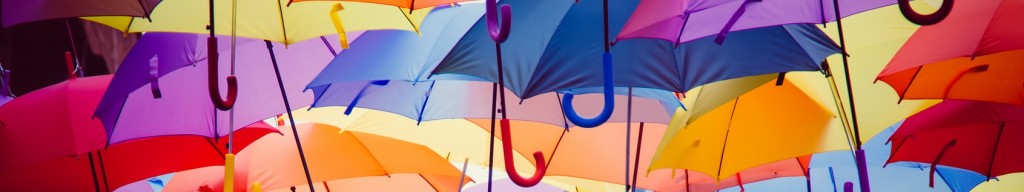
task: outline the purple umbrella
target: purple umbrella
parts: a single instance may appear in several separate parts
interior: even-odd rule
[[[718,34],[717,42],[722,42],[727,32],[733,31],[786,24],[805,23],[821,24],[837,20],[833,0],[769,0],[765,1],[755,0],[643,0],[634,12],[630,19],[616,38],[617,41],[633,38],[648,38],[661,39],[677,43],[682,43],[708,36]],[[838,0],[840,13],[842,17],[897,3],[896,0]]]
[[[2,9],[2,22],[4,27],[10,27],[18,24],[36,21],[51,19],[67,18],[89,16],[129,16],[144,17],[148,18],[149,14],[153,9],[161,0],[7,0],[0,1]]]
[[[238,66],[235,70],[229,65],[220,65],[218,70],[231,71],[239,80],[236,89],[238,93],[232,111],[228,112],[218,110],[211,101],[206,77],[208,68],[207,47],[202,44],[207,39],[194,34],[158,33],[149,33],[142,37],[118,69],[95,114],[103,123],[108,135],[108,145],[140,138],[174,135],[196,135],[215,138],[222,136],[245,125],[308,105],[312,102],[312,94],[303,92],[306,82],[312,80],[314,74],[322,69],[336,54],[328,41],[320,42],[309,41],[285,46],[275,46],[272,42],[253,39],[238,39],[235,47],[239,57],[234,58]],[[296,137],[297,146],[303,163],[306,159]],[[223,54],[218,58],[222,61],[230,61],[230,54]],[[307,165],[303,164],[307,179],[311,183]],[[230,44],[230,38],[226,38],[219,44]],[[279,61],[288,67],[278,68]]]

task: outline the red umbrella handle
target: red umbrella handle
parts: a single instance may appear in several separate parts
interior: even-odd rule
[[[208,37],[207,41],[208,45],[208,80],[209,94],[213,103],[217,109],[223,110],[225,111],[230,109],[234,106],[237,96],[238,90],[236,77],[233,75],[227,76],[228,94],[226,100],[221,99],[218,78],[218,60],[219,55],[217,51],[217,41],[216,37]]]
[[[908,0],[897,0],[898,6],[902,14],[904,15],[906,19],[913,23],[924,26],[932,25],[942,21],[949,15],[952,9],[955,0],[943,0],[942,4],[938,10],[932,14],[926,15],[921,14],[916,12],[910,5]]]
[[[497,8],[497,4],[496,0],[486,0],[486,22],[491,39],[497,43],[501,43],[505,41],[508,37],[510,31],[511,23],[511,18],[512,14],[511,10],[511,6],[506,4],[501,6],[501,12],[498,12]],[[500,18],[500,24],[499,21],[499,16]]]
[[[523,187],[531,187],[539,183],[545,174],[546,173],[547,165],[542,153],[538,151],[533,154],[536,162],[536,170],[533,176],[526,178],[520,175],[516,170],[513,159],[512,138],[510,131],[510,126],[508,118],[500,120],[502,139],[502,144],[506,171],[512,182]]]

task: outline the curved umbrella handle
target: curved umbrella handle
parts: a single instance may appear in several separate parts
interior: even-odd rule
[[[497,4],[496,0],[486,0],[486,22],[491,39],[497,43],[502,43],[507,39],[510,32],[512,11],[511,13],[511,6],[506,4],[501,6],[501,12],[498,12],[497,8]],[[499,21],[499,16],[500,18],[500,24]]]
[[[211,100],[217,109],[225,111],[230,109],[234,106],[237,96],[238,90],[236,77],[233,75],[227,76],[228,93],[226,101],[221,98],[218,79],[218,68],[219,70],[218,59],[219,55],[217,51],[217,41],[216,37],[208,37],[207,41],[208,45],[208,81],[209,93]]]
[[[542,153],[538,151],[533,154],[535,160],[537,164],[535,174],[529,178],[525,178],[518,173],[514,165],[512,143],[512,137],[510,131],[509,119],[501,119],[500,121],[502,137],[502,145],[504,157],[504,160],[506,171],[511,181],[521,187],[531,187],[539,183],[545,174],[546,173],[547,165]]]
[[[907,20],[913,23],[924,26],[932,25],[942,21],[949,15],[952,9],[955,0],[943,0],[942,4],[938,10],[932,14],[926,15],[921,14],[916,12],[909,4],[909,0],[897,0],[898,6],[901,12]]]
[[[580,127],[590,128],[598,126],[606,122],[610,118],[614,108],[614,89],[612,73],[613,73],[612,64],[612,55],[607,52],[603,54],[604,96],[604,108],[600,114],[593,118],[584,118],[577,114],[572,104],[573,94],[570,92],[566,92],[562,102],[563,112],[568,120]]]

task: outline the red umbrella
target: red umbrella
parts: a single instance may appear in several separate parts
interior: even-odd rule
[[[113,145],[106,149],[96,151],[82,157],[66,157],[41,162],[35,165],[22,167],[0,172],[0,184],[4,191],[87,191],[92,188],[98,191],[113,191],[122,186],[138,181],[169,173],[210,166],[223,165],[227,138],[212,139],[200,136],[181,135],[148,138],[129,141]],[[239,151],[264,135],[278,131],[263,122],[235,131],[235,152]]]
[[[922,26],[908,40],[879,75],[877,79],[889,84],[899,94],[901,99],[960,99],[1008,103],[1024,107],[1024,77],[1019,73],[1024,70],[1024,65],[1020,65],[1024,57],[1024,24],[1024,1],[1014,0],[986,0],[982,1],[958,0],[945,20],[934,25]]]
[[[79,191],[90,188],[100,189],[100,177],[105,177],[102,182],[106,189],[114,188],[136,181],[168,173],[200,167],[223,164],[225,141],[208,139],[200,136],[174,136],[139,139],[104,147],[107,138],[103,127],[99,120],[91,117],[111,79],[110,75],[79,78],[69,73],[71,79],[24,95],[0,107],[0,155],[0,185],[4,190],[19,191]],[[269,126],[261,125],[256,128],[238,132],[235,150],[240,150],[256,139],[277,130]],[[53,185],[54,181],[62,184]]]
[[[957,100],[947,100],[908,118],[888,140],[893,143],[892,155],[887,163],[904,161],[932,163],[931,169],[934,177],[935,164],[967,169],[983,174],[991,178],[995,176],[1024,171],[1024,135],[1024,108],[1006,104],[986,102]]]

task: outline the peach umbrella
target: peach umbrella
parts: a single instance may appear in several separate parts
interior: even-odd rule
[[[546,176],[565,176],[571,179],[553,178],[553,180],[568,183],[582,183],[574,180],[590,180],[632,186],[633,184],[623,183],[623,173],[621,167],[625,162],[623,151],[610,149],[619,149],[625,141],[621,128],[627,123],[607,123],[596,129],[572,129],[566,133],[562,127],[542,123],[525,121],[510,121],[519,130],[513,140],[515,151],[539,151],[552,154]],[[653,170],[648,173],[635,174],[634,170],[650,170],[651,161],[654,155],[666,126],[661,124],[648,124],[640,125],[634,122],[630,142],[635,143],[640,139],[639,157],[635,151],[630,154],[630,177],[637,188],[659,191],[713,191],[752,182],[781,177],[804,176],[809,158],[791,158],[741,171],[738,175],[717,181],[711,176],[693,171],[666,169]],[[490,125],[490,120],[470,120],[485,130]],[[536,163],[531,159],[531,163]]]
[[[418,173],[422,179],[434,186],[440,191],[456,190],[461,172],[439,155],[424,146],[378,135],[352,131],[340,131],[339,128],[324,124],[306,123],[297,125],[311,171],[310,175],[317,188],[325,182],[328,188],[336,189],[341,186],[331,185],[337,180],[377,176],[386,176],[397,180],[396,175],[406,174],[415,178]],[[236,191],[242,191],[254,183],[259,182],[263,190],[270,191],[285,189],[295,186],[307,186],[303,170],[294,168],[301,164],[295,157],[297,153],[294,142],[290,140],[292,132],[281,128],[283,134],[264,137],[258,140],[237,156],[235,174],[238,179],[234,184]],[[193,191],[204,185],[215,190],[222,190],[223,175],[211,172],[210,174],[197,174],[193,177],[185,177],[169,182],[166,191]]]

